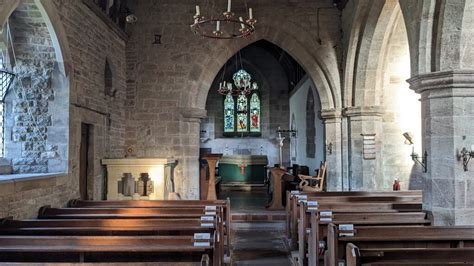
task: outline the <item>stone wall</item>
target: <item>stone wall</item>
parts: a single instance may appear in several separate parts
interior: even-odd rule
[[[12,18],[12,23],[16,23],[16,35],[15,50],[28,66],[35,66],[34,71],[27,71],[31,78],[22,78],[28,86],[26,95],[35,97],[34,107],[48,116],[44,120],[44,133],[47,137],[43,157],[51,155],[49,151],[55,151],[58,161],[48,160],[46,164],[39,154],[28,153],[24,165],[29,167],[30,163],[38,161],[42,162],[41,169],[27,169],[31,172],[60,171],[69,173],[46,182],[36,178],[26,180],[18,179],[14,181],[17,193],[5,193],[0,200],[1,206],[6,206],[2,211],[3,216],[12,215],[16,218],[34,217],[40,205],[64,206],[69,199],[79,197],[79,151],[81,135],[81,123],[86,123],[92,126],[89,148],[88,190],[90,199],[102,199],[104,194],[104,172],[100,160],[104,158],[124,157],[125,151],[125,88],[126,84],[125,71],[125,51],[126,35],[116,30],[110,30],[115,26],[102,19],[81,1],[34,1],[26,0],[21,2],[20,6]],[[113,77],[114,95],[105,95],[104,77],[106,57],[108,59]],[[35,18],[39,16],[43,19],[43,23],[39,24],[32,23],[23,29],[19,20]],[[8,152],[19,152],[32,146],[23,144]],[[49,34],[51,38],[41,39],[27,31],[37,34]],[[47,60],[47,52],[54,56],[51,60]],[[18,113],[15,122],[23,119]],[[33,138],[33,149],[38,146]],[[33,15],[22,15],[27,11]],[[40,112],[36,117],[43,117]]]
[[[16,77],[16,81],[7,95],[5,103],[5,156],[12,159],[13,172],[18,173],[45,173],[49,172],[48,166],[54,164],[52,171],[67,171],[67,122],[68,118],[67,105],[62,105],[63,108],[50,108],[59,102],[66,100],[57,96],[68,96],[62,92],[68,88],[60,87],[53,88],[53,74],[55,66],[56,57],[50,34],[47,25],[34,1],[22,1],[11,16],[9,23],[13,41],[13,48],[9,52],[13,55],[11,59]],[[62,143],[57,143],[57,138],[61,138]],[[65,131],[61,135],[60,131]]]
[[[316,91],[314,83],[307,76],[298,84],[292,92],[290,98],[290,117],[294,119],[295,126],[294,127],[297,131],[296,138],[291,138],[291,142],[292,164],[305,165],[309,167],[310,173],[313,176],[315,168],[319,170],[320,162],[325,160],[325,129],[320,115],[321,109],[320,102],[318,94],[314,93]],[[306,104],[309,90],[313,90],[315,117],[314,125],[315,129],[314,142],[316,151],[314,159],[307,156],[307,121]],[[291,125],[293,120],[289,120]]]

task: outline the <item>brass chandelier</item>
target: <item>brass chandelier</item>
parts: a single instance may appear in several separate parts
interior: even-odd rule
[[[234,12],[232,12],[232,0],[228,0],[227,5],[227,10],[221,14],[223,15],[206,17],[201,14],[199,5],[196,5],[196,13],[193,17],[194,23],[190,26],[193,33],[204,37],[216,39],[231,39],[240,38],[251,35],[255,30],[255,25],[257,21],[253,16],[253,12],[252,8],[248,8],[248,17],[246,20],[241,16],[237,18]]]

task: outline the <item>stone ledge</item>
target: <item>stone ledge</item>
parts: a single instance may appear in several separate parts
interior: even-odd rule
[[[66,173],[34,173],[32,174],[20,174],[0,175],[0,195],[5,196],[32,190],[50,187],[54,187],[60,183],[60,178],[67,178],[68,174]]]
[[[12,182],[10,181],[16,182],[27,181],[39,179],[55,177],[67,176],[67,173],[32,173],[30,174],[14,174],[0,175],[0,184],[3,182]]]

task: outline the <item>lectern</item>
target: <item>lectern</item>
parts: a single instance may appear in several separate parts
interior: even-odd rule
[[[207,162],[209,166],[209,183],[207,196],[207,200],[217,200],[216,191],[215,174],[215,170],[216,162],[221,158],[223,154],[204,154],[201,158],[207,161]]]

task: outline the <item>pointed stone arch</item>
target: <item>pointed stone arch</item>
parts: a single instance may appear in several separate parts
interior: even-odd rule
[[[258,27],[258,32],[249,38],[233,42],[220,42],[208,52],[217,56],[210,57],[208,61],[194,64],[192,73],[189,74],[191,89],[195,92],[188,95],[197,95],[191,99],[183,96],[181,106],[187,106],[191,105],[193,108],[204,109],[209,89],[216,75],[223,65],[236,53],[240,50],[249,45],[260,40],[265,40],[279,47],[284,50],[296,60],[305,70],[316,85],[317,91],[320,96],[323,109],[333,109],[341,107],[340,86],[340,79],[337,64],[336,53],[332,47],[322,46],[313,40],[307,38],[302,30],[291,30],[283,28],[275,28],[267,26]],[[316,52],[320,49],[329,54],[325,59],[321,57],[322,52]]]

